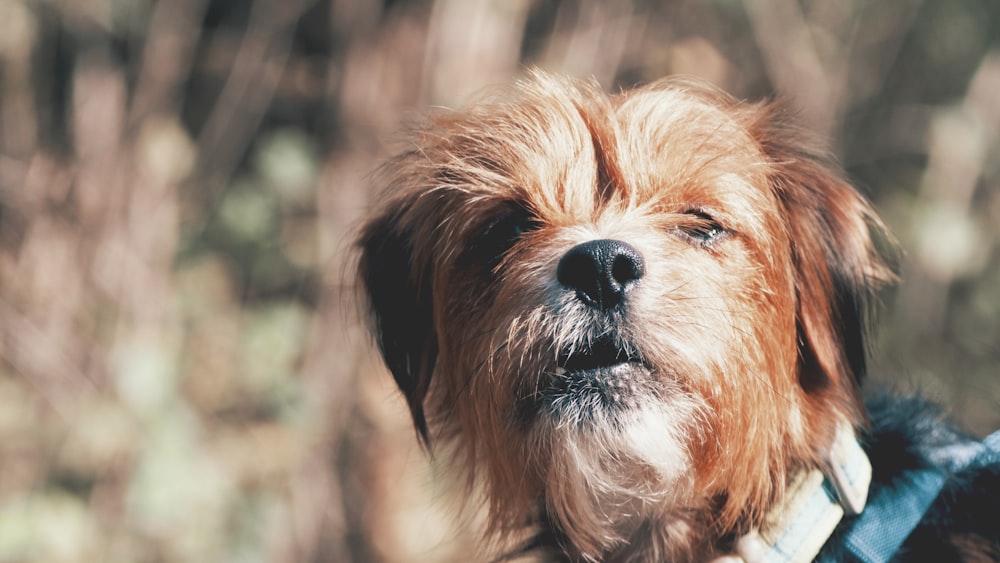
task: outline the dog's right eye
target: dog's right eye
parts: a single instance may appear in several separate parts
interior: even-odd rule
[[[476,254],[486,260],[491,270],[497,266],[504,257],[523,235],[538,228],[540,223],[525,211],[516,211],[507,214],[496,220],[487,227],[477,245]]]

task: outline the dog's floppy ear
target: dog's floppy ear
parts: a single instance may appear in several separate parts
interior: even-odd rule
[[[764,119],[758,122],[754,135],[773,164],[772,183],[782,204],[791,245],[796,291],[800,357],[800,383],[808,393],[837,385],[851,397],[859,401],[859,387],[865,372],[868,330],[877,291],[895,276],[883,256],[883,250],[893,248],[893,242],[868,202],[845,180],[840,172],[809,138],[775,116],[775,107],[765,109]]]
[[[413,243],[413,232],[404,225],[405,201],[388,205],[380,214],[366,223],[357,243],[360,249],[359,280],[368,295],[377,341],[385,362],[406,398],[416,430],[425,444],[429,444],[428,428],[424,412],[424,401],[438,355],[437,340],[435,335],[431,297],[431,272],[418,264]]]

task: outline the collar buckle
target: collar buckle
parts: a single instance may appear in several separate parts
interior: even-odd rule
[[[855,437],[853,428],[845,419],[837,427],[837,433],[825,460],[826,472],[814,469],[797,474],[790,483],[783,501],[769,513],[762,527],[740,538],[736,544],[736,554],[747,563],[809,563],[817,555],[845,514],[851,515],[860,514],[865,506],[872,475],[871,464]]]

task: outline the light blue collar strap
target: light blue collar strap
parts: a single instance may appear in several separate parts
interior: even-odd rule
[[[845,514],[858,514],[864,509],[871,478],[871,464],[855,438],[853,428],[844,420],[839,426],[837,435],[828,457],[828,468],[826,474],[817,469],[798,474],[789,485],[783,502],[772,510],[761,528],[741,537],[736,544],[736,557],[748,563],[806,563],[814,559]]]
[[[872,563],[889,561],[923,517],[943,486],[948,476],[944,470],[925,469],[905,472],[872,496],[866,509],[855,523],[845,538],[846,549],[859,561]]]
[[[975,459],[975,464],[987,464],[1000,463],[1000,429],[988,436],[982,441],[983,449]]]

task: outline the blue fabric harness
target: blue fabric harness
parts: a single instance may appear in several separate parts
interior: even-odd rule
[[[814,470],[800,477],[792,486],[791,497],[772,516],[772,525],[743,536],[737,543],[736,557],[748,563],[801,563],[814,558],[845,513],[859,515],[843,539],[852,563],[883,563],[890,560],[918,525],[952,474],[972,466],[1000,463],[1000,429],[980,442],[971,442],[943,447],[932,452],[936,467],[905,472],[890,485],[880,489],[866,501],[871,470],[868,459],[847,427],[839,436],[831,456],[829,472],[825,476]]]
[[[971,443],[972,452],[964,451],[945,452],[943,467],[910,471],[905,473],[890,487],[885,487],[868,500],[867,506],[846,536],[846,547],[858,562],[875,563],[889,561],[917,526],[941,490],[950,475],[965,468],[976,465],[1000,462],[1000,429],[978,443]]]

